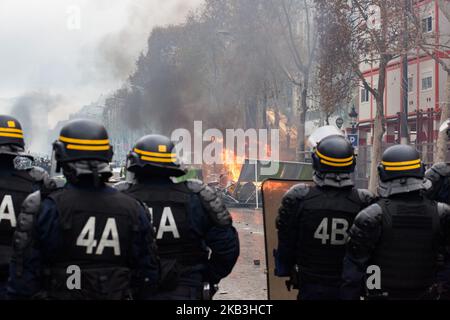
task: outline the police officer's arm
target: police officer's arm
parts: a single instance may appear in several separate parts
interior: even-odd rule
[[[299,233],[297,222],[301,214],[301,204],[304,198],[309,193],[309,187],[304,184],[300,184],[293,187],[284,195],[276,220],[276,224],[278,232],[278,247],[275,253],[275,275],[282,277],[290,276],[292,269],[295,264],[295,260],[296,252],[295,248]]]
[[[438,211],[440,218],[440,223],[442,239],[443,242],[442,247],[443,260],[444,264],[438,273],[437,280],[442,286],[446,298],[450,298],[450,206],[442,203],[438,203]]]
[[[371,205],[377,201],[377,196],[370,191],[366,189],[357,189],[358,195],[364,206],[367,207]]]
[[[36,245],[37,224],[36,219],[41,203],[41,193],[38,191],[27,197],[22,205],[21,211],[18,217],[18,223],[13,238],[13,254],[10,266],[10,275],[8,283],[8,296],[13,299],[23,299],[30,298],[39,292],[41,288],[40,279],[41,262],[42,256]]]
[[[131,285],[135,299],[145,299],[151,296],[157,288],[159,279],[159,259],[157,255],[157,249],[155,239],[154,230],[149,217],[147,209],[144,204],[141,204],[138,216],[138,229],[132,245],[132,268],[133,268]]]
[[[377,204],[373,204],[360,212],[355,219],[354,223],[349,232],[349,237],[347,245],[347,251],[343,263],[343,282],[341,290],[341,298],[346,299],[358,299],[364,294],[364,281],[369,260],[380,238],[382,230],[382,208]]]
[[[232,218],[222,199],[215,190],[200,181],[194,180],[187,181],[187,186],[194,194],[193,202],[191,204],[193,211],[199,210],[204,214],[198,215],[201,220],[197,223],[203,225],[201,229],[204,229],[206,245],[211,249],[211,254],[205,274],[205,280],[215,284],[220,282],[220,280],[230,274],[240,254],[240,248],[238,235],[236,230],[232,224]],[[198,201],[200,202],[197,206]]]
[[[449,184],[450,170],[450,166],[445,163],[437,163],[431,168],[426,171],[425,177],[432,182],[432,186],[427,192],[428,198],[438,201],[447,203],[449,199],[449,194],[450,188]]]
[[[33,179],[35,183],[34,184],[34,191],[37,191],[43,189],[53,190],[56,189],[56,183],[43,168],[37,167],[32,167],[28,172]]]
[[[46,199],[42,201],[48,194],[56,190],[57,184],[54,180],[50,178],[47,172],[41,168],[37,167],[33,167],[29,172],[30,176],[35,180],[35,188],[41,189],[29,195],[22,204],[21,211],[18,217],[18,223],[13,238],[13,255],[10,267],[10,276],[8,284],[8,295],[13,298],[29,298],[38,293],[41,289],[41,261],[43,257],[43,253],[39,246],[40,240],[36,235],[50,235],[44,230],[48,230],[45,224],[50,222],[51,227],[56,226],[56,221],[57,215],[55,206],[49,205],[51,201]],[[52,253],[51,245],[41,247]],[[54,217],[53,221],[48,219],[48,217]],[[61,241],[54,241],[55,244]],[[41,232],[43,226],[44,233]]]

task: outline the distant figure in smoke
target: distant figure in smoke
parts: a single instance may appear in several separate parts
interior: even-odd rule
[[[42,188],[50,189],[54,187],[46,172],[41,168],[32,166],[32,162],[33,158],[24,152],[24,133],[21,125],[18,120],[10,116],[4,115],[0,115],[0,298],[4,299],[6,294],[6,285],[8,277],[9,264],[12,254],[12,243],[13,233],[16,227],[19,222],[18,215],[22,203],[29,194]]]
[[[232,218],[219,196],[214,190],[198,180],[190,180],[177,184],[172,181],[170,177],[179,177],[186,173],[178,167],[174,145],[169,138],[158,135],[149,135],[140,139],[129,154],[127,169],[135,175],[135,181],[131,183],[122,183],[116,186],[121,190],[145,203],[149,206],[152,219],[157,230],[157,244],[161,260],[161,282],[160,291],[152,298],[159,300],[210,300],[215,293],[217,284],[232,271],[239,255],[239,241],[237,233],[232,224]]]

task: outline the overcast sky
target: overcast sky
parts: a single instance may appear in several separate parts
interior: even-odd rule
[[[8,101],[27,93],[37,91],[61,97],[61,105],[50,115],[49,122],[53,123],[58,119],[64,118],[69,114],[68,110],[74,110],[97,99],[103,93],[108,93],[117,88],[129,73],[138,54],[146,48],[146,38],[154,26],[183,22],[189,11],[198,8],[204,0],[32,0],[0,0],[0,113],[6,112]]]

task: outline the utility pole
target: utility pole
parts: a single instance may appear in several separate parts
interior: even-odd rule
[[[408,77],[408,41],[409,43],[408,34],[408,16],[410,12],[410,0],[404,0],[404,28],[403,47],[404,53],[402,59],[402,107],[400,131],[400,144],[409,144],[408,116],[408,96],[409,92]]]

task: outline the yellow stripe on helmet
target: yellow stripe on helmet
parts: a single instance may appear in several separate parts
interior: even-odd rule
[[[176,157],[176,154],[174,153],[167,153],[153,152],[145,151],[135,148],[134,151],[135,152],[138,154],[153,157],[151,156],[155,157],[172,158]]]
[[[406,166],[420,164],[421,162],[421,160],[419,159],[415,160],[399,162],[391,162],[381,161],[382,165],[387,166]]]
[[[75,150],[92,151],[106,151],[110,149],[110,147],[109,145],[105,146],[93,146],[81,145],[77,145],[69,144],[68,146],[67,144],[67,149],[71,150]]]
[[[0,136],[5,137],[19,138],[23,139],[24,138],[23,134],[9,133],[4,133],[0,132]]]
[[[110,143],[108,139],[100,140],[92,140],[80,139],[70,138],[62,136],[60,136],[59,139],[60,141],[68,143],[72,143],[86,145],[103,145],[108,144]]]
[[[161,158],[153,157],[141,156],[141,159],[147,161],[153,162],[166,163],[174,163],[176,162],[176,158]]]
[[[21,129],[9,128],[0,127],[0,132],[6,132],[19,133],[23,134],[23,131]]]
[[[344,163],[337,163],[331,162],[321,159],[320,162],[327,165],[335,167],[344,167],[349,166],[353,164],[353,158],[351,161]]]
[[[387,171],[405,171],[410,170],[417,169],[421,167],[421,164],[417,164],[417,165],[406,166],[398,167],[385,167],[384,169]]]
[[[353,156],[346,158],[334,158],[326,156],[322,154],[317,150],[316,149],[316,154],[322,159],[334,162],[341,163],[352,161],[353,161]]]

